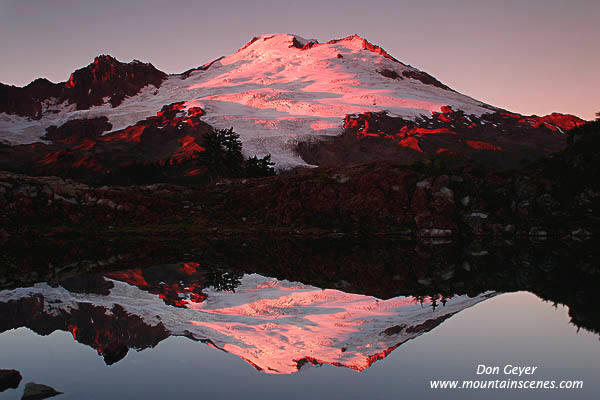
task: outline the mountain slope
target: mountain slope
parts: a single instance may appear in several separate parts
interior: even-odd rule
[[[318,138],[339,135],[344,130],[344,118],[383,112],[390,117],[414,122],[425,129],[429,119],[450,107],[472,119],[480,119],[484,115],[494,115],[503,111],[454,91],[427,74],[400,62],[379,47],[356,35],[322,44],[292,35],[275,34],[256,37],[235,53],[181,74],[167,76],[150,65],[137,62],[123,64],[107,56],[99,57],[89,66],[73,73],[67,82],[56,84],[45,81],[36,81],[24,88],[0,87],[0,142],[25,144],[39,141],[51,126],[59,127],[70,120],[106,117],[112,128],[111,132],[119,131],[157,114],[165,105],[182,102],[183,110],[202,109],[203,121],[217,128],[234,128],[240,135],[247,155],[271,153],[278,167],[284,168],[308,164],[297,152],[298,143],[306,143]],[[559,117],[547,122],[534,121],[525,123],[547,133],[553,150],[565,141],[551,136],[584,121],[570,116],[565,126]],[[517,120],[523,119],[519,114],[510,114]],[[399,131],[406,123],[394,125]],[[496,123],[488,122],[490,127],[498,128]],[[421,141],[422,136],[410,140]]]
[[[0,111],[34,119],[48,118],[48,114],[57,110],[52,107],[60,104],[64,106],[73,105],[75,110],[86,110],[94,106],[99,106],[108,102],[113,107],[120,105],[124,98],[136,95],[144,86],[151,85],[158,88],[167,75],[148,64],[135,60],[130,63],[125,64],[108,55],[99,55],[91,64],[72,73],[68,81],[55,84],[43,78],[37,79],[28,85],[22,88],[0,84]]]

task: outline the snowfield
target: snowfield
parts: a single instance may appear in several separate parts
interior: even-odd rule
[[[38,284],[34,287],[0,291],[0,303],[40,295],[44,297],[44,313],[53,314],[78,308],[78,303],[89,303],[110,309],[115,304],[122,306],[128,313],[139,316],[148,324],[155,325],[162,322],[171,335],[188,337],[195,340],[208,340],[218,348],[236,355],[267,373],[288,374],[298,371],[298,361],[308,359],[315,362],[347,367],[360,371],[386,356],[401,343],[419,336],[438,325],[442,320],[491,296],[492,292],[473,297],[457,296],[433,310],[430,301],[425,300],[422,304],[412,297],[398,297],[386,300],[329,289],[322,289],[298,283],[251,274],[243,277],[235,292],[214,291],[210,288],[202,290],[208,297],[201,303],[186,301],[186,309],[167,305],[160,297],[123,282],[116,281],[108,296],[72,293],[60,287],[53,288],[45,284]]]
[[[295,41],[301,45],[310,42],[297,36],[285,34],[262,35],[235,53],[215,61],[205,70],[198,69],[188,74],[170,75],[158,90],[151,84],[113,109],[109,103],[86,110],[76,110],[74,105],[48,103],[40,121],[12,115],[0,113],[0,140],[9,143],[31,143],[40,140],[48,126],[61,124],[72,119],[107,116],[114,130],[122,129],[157,113],[163,105],[184,101],[187,107],[202,107],[206,112],[204,120],[217,128],[233,128],[240,134],[246,155],[263,155],[270,152],[279,169],[307,164],[293,151],[297,142],[327,135],[341,134],[344,117],[348,114],[387,110],[390,114],[412,119],[439,111],[442,106],[449,105],[468,114],[480,115],[490,111],[485,104],[459,93],[423,83],[413,78],[393,79],[382,75],[378,71],[391,70],[401,76],[403,71],[419,71],[365,47],[367,42],[356,35],[336,42],[317,44],[302,50],[291,45]]]

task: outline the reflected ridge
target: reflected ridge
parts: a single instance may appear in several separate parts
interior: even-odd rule
[[[0,291],[0,332],[24,326],[44,336],[58,330],[71,332],[75,341],[94,347],[109,365],[125,357],[129,349],[142,350],[153,347],[169,336],[182,336],[205,343],[238,356],[259,370],[269,373],[294,373],[307,364],[329,364],[361,371],[386,356],[401,344],[434,328],[452,315],[493,295],[491,292],[473,297],[463,296],[442,299],[442,304],[429,297],[402,296],[384,300],[369,296],[347,293],[333,289],[321,289],[313,286],[251,274],[236,277],[224,272],[216,281],[214,271],[200,269],[197,263],[182,264],[109,273],[104,276],[88,275],[68,279],[60,286],[54,287],[41,283],[29,288]]]

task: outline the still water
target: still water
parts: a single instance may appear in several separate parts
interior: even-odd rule
[[[504,293],[489,290],[478,295],[412,296],[408,295],[382,299],[337,288],[323,288],[251,273],[213,276],[192,263],[155,269],[153,273],[139,270],[123,271],[51,285],[41,282],[31,286],[0,291],[0,369],[17,369],[23,377],[18,387],[0,392],[1,399],[19,399],[27,382],[46,384],[63,393],[56,399],[146,399],[183,398],[338,399],[441,398],[530,399],[595,398],[600,391],[600,345],[598,335],[573,325],[568,307],[543,300],[528,291]],[[583,380],[582,390],[522,389],[431,389],[430,380],[472,380]],[[501,373],[505,365],[538,367],[533,375],[508,376]],[[500,367],[500,375],[476,375],[479,364]]]

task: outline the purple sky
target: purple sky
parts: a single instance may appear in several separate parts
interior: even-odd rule
[[[545,114],[555,111],[574,114],[590,120],[600,108],[600,0],[453,0],[431,1],[370,0],[318,1],[218,0],[208,1],[170,0],[110,0],[96,1],[76,0],[0,0],[0,82],[22,86],[37,77],[45,77],[53,81],[65,81],[72,71],[88,64],[97,54],[110,54],[122,61],[137,59],[150,62],[165,72],[176,73],[201,65],[219,56],[233,52],[254,36],[266,33],[291,33],[324,41],[356,33],[381,46],[398,59],[426,71],[458,91],[493,105],[526,114]]]

